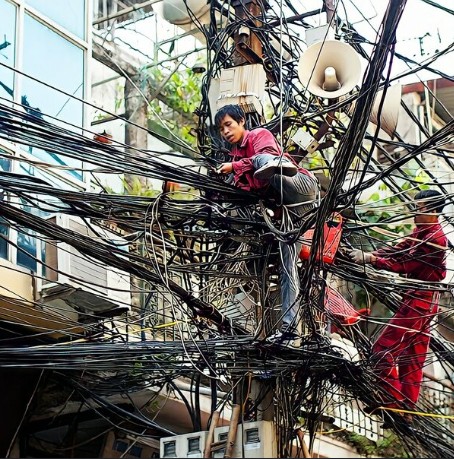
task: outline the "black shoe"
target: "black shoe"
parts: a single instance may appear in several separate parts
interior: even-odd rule
[[[272,176],[276,174],[280,174],[291,177],[298,173],[298,169],[296,165],[289,161],[280,157],[276,157],[276,158],[269,161],[262,167],[255,171],[254,178],[261,180],[269,180]]]

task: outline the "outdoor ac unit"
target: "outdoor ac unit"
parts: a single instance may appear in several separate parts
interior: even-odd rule
[[[256,421],[254,422],[249,422],[238,425],[238,428],[232,457],[239,458],[270,458],[277,457],[277,444],[274,423],[271,421]],[[214,442],[226,440],[230,426],[223,426],[215,429],[214,436]],[[224,457],[225,450],[219,450],[213,453],[213,458],[220,458]]]
[[[41,302],[46,306],[56,308],[65,315],[75,319],[89,319],[91,315],[100,316],[114,316],[130,310],[131,297],[130,292],[130,275],[116,268],[111,267],[84,255],[68,244],[60,242],[56,243],[46,242],[46,260],[47,268],[39,290]],[[83,219],[63,214],[58,214],[49,218],[53,223],[63,228],[69,229],[77,233],[93,238],[93,243],[106,244],[100,238],[110,241],[123,249],[127,250],[127,245],[123,239],[117,235],[95,225],[92,225],[97,234],[84,223]]]
[[[274,424],[270,421],[258,421],[245,423],[238,425],[237,434],[232,457],[239,458],[254,458],[277,457],[277,445]],[[163,438],[160,439],[160,458],[176,457],[178,458],[191,457],[203,457],[205,444],[208,433],[207,431],[193,433]],[[227,438],[229,426],[215,428],[214,435],[214,442],[225,441]],[[217,458],[224,457],[225,450],[221,449],[212,453],[212,457]]]
[[[202,458],[204,455],[204,450],[206,438],[208,432],[203,431],[170,437],[160,438],[160,457],[163,458],[172,457],[183,458],[187,457],[192,458]]]
[[[140,438],[129,436],[118,436],[115,432],[111,431],[107,435],[101,457],[112,458],[141,459],[157,457],[159,449],[158,441],[150,438]]]

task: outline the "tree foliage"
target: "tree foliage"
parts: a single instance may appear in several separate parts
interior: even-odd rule
[[[199,105],[202,99],[201,88],[201,77],[190,69],[172,73],[158,67],[154,67],[149,70],[149,75],[152,82],[152,86],[158,88],[162,86],[160,91],[166,100],[165,104],[156,98],[150,101],[149,117],[154,120],[164,123],[176,136],[192,146],[196,145],[196,138],[192,133],[197,125],[197,120],[194,115],[194,112]]]

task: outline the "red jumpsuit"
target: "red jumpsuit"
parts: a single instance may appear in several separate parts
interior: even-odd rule
[[[423,375],[423,369],[430,341],[430,323],[438,309],[438,292],[427,290],[415,290],[406,290],[399,309],[387,325],[373,346],[373,352],[377,360],[377,372],[383,381],[383,388],[395,399],[413,408],[418,399]],[[377,257],[374,265],[378,268],[402,274],[406,274],[408,278],[425,281],[438,282],[446,277],[446,257],[447,239],[440,225],[436,223],[422,226],[417,226],[410,236],[401,243],[395,246],[373,252]]]

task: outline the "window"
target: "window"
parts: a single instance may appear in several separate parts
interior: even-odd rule
[[[168,442],[164,442],[164,452],[163,457],[176,457],[176,441],[172,441]]]
[[[1,223],[0,224],[0,256],[1,258],[8,259],[8,243],[9,233],[9,229],[8,225]],[[2,221],[0,218],[0,222]]]
[[[188,453],[200,452],[200,437],[191,437],[193,438],[188,438]]]
[[[224,432],[226,433],[220,433],[218,437],[218,442],[227,441],[228,436],[228,432]],[[217,453],[217,457],[224,457],[224,455],[226,450],[225,446],[224,448],[220,449],[215,453]]]
[[[123,453],[127,453],[129,455],[127,456],[132,456],[140,458],[142,453],[143,448],[137,445],[134,445],[130,446],[127,442],[120,440],[116,440],[113,449],[116,451]]]
[[[250,444],[251,443],[260,443],[259,430],[258,428],[253,428],[251,429],[247,429],[246,432],[246,443]]]
[[[37,254],[37,248],[36,239],[34,236],[34,232],[25,228],[23,232],[18,231],[17,236],[17,244],[18,248],[17,253],[17,264],[21,266],[36,272],[37,266],[36,256]]]
[[[119,452],[124,453],[127,451],[128,445],[127,443],[121,440],[116,440],[113,448],[114,450]]]
[[[20,101],[28,113],[46,119],[46,115],[57,118],[65,128],[82,132],[83,120],[83,103],[76,99],[83,99],[84,93],[85,64],[87,43],[74,44],[65,34],[70,32],[86,41],[87,0],[23,0],[18,7],[14,1],[0,0],[0,101],[13,100]],[[82,181],[82,161],[33,147],[22,146],[21,148],[45,162],[70,167],[63,171]],[[32,8],[55,23],[55,29],[45,24],[45,17],[40,21],[30,13],[28,7]],[[20,73],[15,74],[13,67],[17,67],[16,57],[21,50],[22,55]],[[21,93],[17,95],[16,80],[18,80]],[[50,122],[60,124],[55,119],[47,118]],[[26,14],[19,14],[20,8]],[[57,90],[65,91],[66,95]],[[20,50],[16,48],[20,43]]]
[[[85,16],[85,0],[61,0],[57,1],[53,0],[26,0],[26,3],[34,8],[55,22],[80,38],[85,39],[85,30],[84,26]]]
[[[24,23],[24,40],[23,59],[24,73],[45,82],[50,88],[32,80],[25,78],[23,82],[23,93],[32,107],[37,106],[43,112],[80,126],[82,122],[82,103],[51,89],[55,87],[79,98],[83,97],[84,66],[83,57],[83,50],[70,42],[60,35],[27,14]]]
[[[47,114],[77,126],[82,126],[83,120],[83,106],[81,102],[57,91],[53,87],[57,88],[81,99],[84,91],[84,51],[26,13],[24,24],[23,72],[49,85],[48,87],[27,77],[22,79],[22,104],[28,107],[28,111],[36,116],[41,116],[45,119]],[[43,161],[53,164],[66,165],[81,169],[81,161],[54,153],[30,147],[27,151]],[[82,180],[81,170],[73,170],[69,173]],[[50,122],[58,124],[56,120],[49,118]],[[64,128],[77,129],[65,124]]]
[[[11,67],[15,67],[15,60],[16,54],[15,50],[16,16],[16,7],[9,3],[2,1],[0,4],[0,64],[6,64]],[[14,83],[14,71],[2,65],[0,65],[0,97],[6,99],[13,99]]]
[[[25,228],[23,230],[17,232],[17,263],[18,265],[29,269],[35,272],[37,271],[37,240],[35,236],[37,234],[33,231]],[[21,203],[20,206],[24,211],[35,214],[39,214],[39,210],[34,207],[29,203],[21,199]]]
[[[0,169],[3,171],[8,172],[11,170],[11,161],[9,158],[5,157],[6,156],[9,155],[0,148]],[[4,156],[1,156],[2,155],[6,155]]]
[[[0,257],[8,260],[8,248],[9,230],[9,226],[4,220],[0,218]],[[4,156],[0,156],[0,170],[7,172],[11,170],[11,160]],[[0,198],[3,200],[5,197],[2,190],[0,190],[1,194],[0,193]],[[3,154],[7,155],[7,153],[0,149],[0,155]]]

